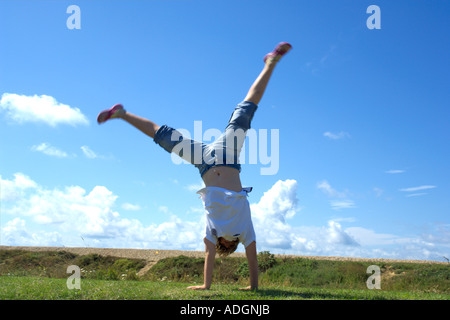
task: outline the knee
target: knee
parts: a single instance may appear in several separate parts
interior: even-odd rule
[[[229,121],[229,124],[227,128],[231,128],[235,129],[235,130],[239,128],[247,131],[250,127],[254,114],[258,108],[256,103],[252,101],[246,100],[239,104],[234,111]]]
[[[154,138],[154,142],[159,145],[168,152],[171,153],[174,147],[183,140],[183,137],[181,133],[174,129],[165,125],[164,125],[159,128],[155,134]]]

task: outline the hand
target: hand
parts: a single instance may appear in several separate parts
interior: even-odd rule
[[[207,290],[210,288],[205,286],[206,285],[202,285],[200,286],[191,286],[186,288],[186,289],[193,290]]]
[[[252,290],[256,291],[258,289],[256,288],[252,288],[252,286],[247,286],[249,287],[239,288],[239,290],[246,290],[247,291]]]

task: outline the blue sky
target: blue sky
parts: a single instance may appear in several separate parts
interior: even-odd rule
[[[275,175],[260,174],[270,163],[243,164],[242,184],[255,187],[249,197],[259,250],[290,254],[439,260],[450,257],[449,112],[450,90],[448,2],[442,1],[204,1],[12,1],[0,1],[0,137],[1,245],[70,246],[203,250],[204,222],[202,203],[195,192],[203,185],[194,166],[173,163],[169,154],[144,135],[118,119],[99,126],[95,120],[98,112],[120,102],[131,112],[173,127],[194,131],[194,121],[201,121],[203,130],[224,128],[235,105],[241,101],[263,66],[262,57],[281,41],[289,41],[294,48],[278,64],[251,126],[256,132],[277,130],[279,151],[270,164],[280,160]],[[366,8],[374,4],[380,8],[381,29],[368,29]],[[69,5],[79,6],[81,29],[68,29]]]

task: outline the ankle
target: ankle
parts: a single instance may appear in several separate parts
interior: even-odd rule
[[[272,58],[268,58],[265,62],[265,66],[270,69],[276,68],[275,67],[279,60],[276,60]]]
[[[116,111],[111,117],[112,118],[118,118],[123,119],[125,118],[127,113],[125,109],[120,109]]]

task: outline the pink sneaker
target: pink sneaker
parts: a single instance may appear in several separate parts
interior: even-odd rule
[[[264,58],[264,61],[265,63],[268,58],[271,58],[277,61],[293,47],[288,43],[286,42],[280,42],[273,51],[267,54]]]
[[[117,116],[117,112],[120,110],[124,110],[124,108],[122,104],[116,104],[111,108],[107,110],[100,112],[97,118],[97,122],[100,124],[101,124],[112,118],[116,118]]]

